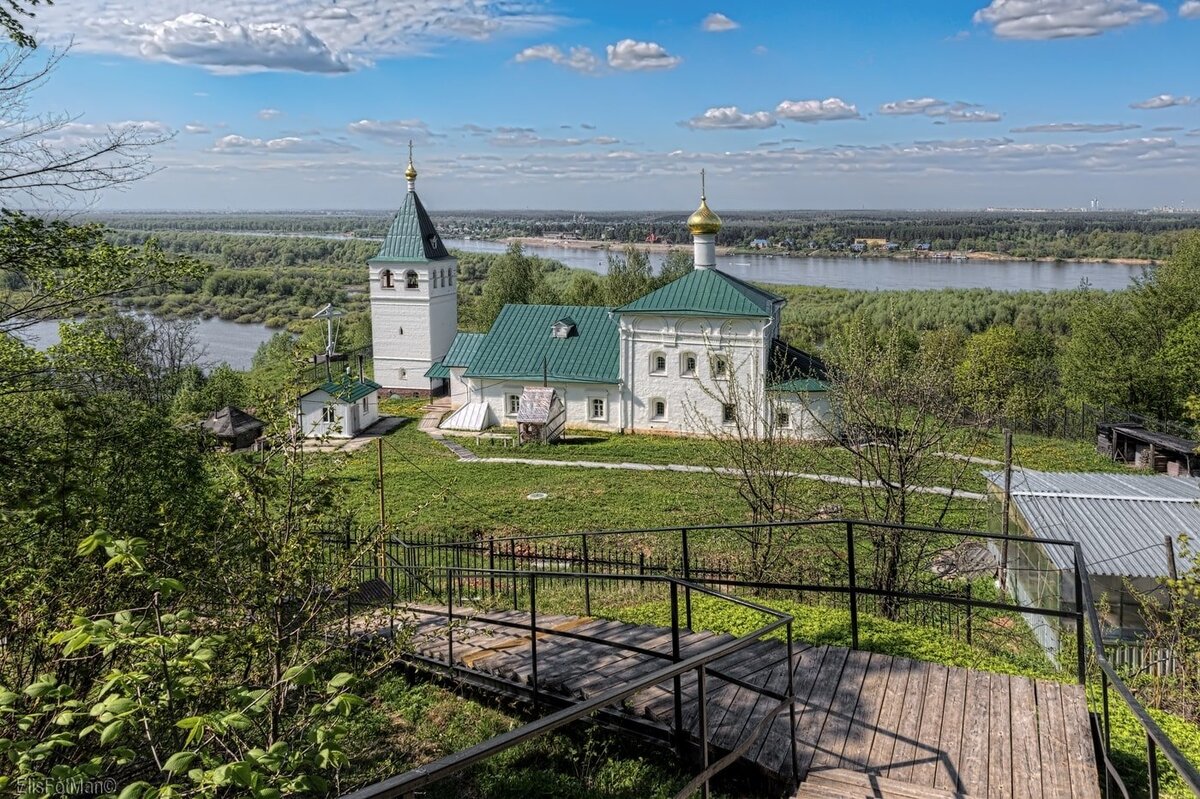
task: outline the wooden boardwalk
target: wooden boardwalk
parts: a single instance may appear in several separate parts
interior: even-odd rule
[[[875,774],[881,783],[912,785],[913,795],[1052,799],[1101,795],[1084,693],[1081,686],[951,667],[831,646],[796,645],[795,682],[800,779],[853,772]],[[545,632],[538,635],[538,684],[540,692],[575,702],[663,668],[668,661],[596,642],[582,641]],[[530,686],[532,679],[530,632],[496,624],[499,620],[529,626],[529,614],[513,611],[476,614],[454,624],[453,663],[507,684]],[[707,684],[708,731],[714,753],[732,750],[779,705],[777,700],[710,675]],[[672,637],[669,629],[580,617],[538,615],[538,630],[566,631],[670,654]],[[787,684],[786,648],[781,642],[763,641],[712,663],[709,668],[749,684],[784,692]],[[782,713],[743,758],[772,776],[789,781],[792,773],[788,713]],[[625,700],[620,712],[630,720],[674,733],[674,704],[671,680]],[[445,663],[447,653],[444,608],[411,605],[411,646],[420,656]],[[694,743],[699,741],[696,677],[690,673],[683,678],[684,728]],[[681,655],[685,658],[732,639],[725,635],[684,632],[680,636]],[[797,796],[829,796],[828,788],[814,786]]]

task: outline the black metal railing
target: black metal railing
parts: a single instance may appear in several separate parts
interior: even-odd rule
[[[416,590],[414,595],[443,601],[442,608],[422,610],[446,620],[439,633],[445,637],[444,658],[413,653],[409,657],[451,677],[495,684],[529,698],[536,714],[549,704],[565,705],[546,716],[514,730],[411,771],[348,794],[346,799],[383,799],[404,797],[519,744],[610,708],[638,693],[670,680],[672,687],[674,744],[682,757],[687,755],[691,746],[684,724],[684,675],[695,671],[699,773],[677,797],[683,799],[698,791],[707,798],[709,781],[747,752],[785,710],[789,715],[792,770],[797,770],[796,721],[792,617],[775,609],[668,576],[616,574],[512,570],[450,566],[436,568],[414,564],[410,558],[398,559],[389,551],[383,564],[362,567],[384,574],[388,583]],[[671,607],[670,650],[664,651],[619,640],[539,624],[538,585],[586,581],[661,585],[668,587]],[[539,677],[539,639],[556,636],[659,659],[665,664],[594,697],[578,701],[544,690]],[[472,593],[486,585],[488,599],[513,596],[513,610],[525,610],[528,618],[514,619],[489,614],[481,616],[488,627],[509,628],[529,638],[529,686],[481,674],[462,665],[455,658],[456,624],[470,623],[477,616],[466,609],[483,598],[484,592]],[[684,657],[679,600],[680,589],[699,592],[767,616],[771,620],[749,633],[708,647],[693,655]],[[761,694],[778,702],[740,743],[718,761],[712,763],[707,711],[708,680],[713,678]],[[787,667],[786,689],[781,692],[743,680],[712,665],[779,631],[783,635]],[[434,571],[440,572],[440,579],[433,581]]]
[[[478,538],[462,541],[415,537],[384,542],[385,563],[394,566],[398,593],[410,600],[419,596],[450,596],[450,574],[481,574],[478,588],[492,599],[503,594],[517,603],[526,593],[509,574],[570,574],[582,588],[582,612],[591,616],[595,599],[594,582],[608,587],[638,585],[651,578],[669,578],[682,592],[682,610],[673,606],[673,623],[693,629],[693,593],[720,590],[719,596],[733,600],[733,593],[751,591],[758,597],[836,604],[848,610],[852,647],[860,647],[860,612],[880,613],[894,619],[937,626],[969,641],[979,613],[1014,613],[1052,625],[1071,646],[1076,680],[1086,685],[1090,664],[1099,672],[1098,757],[1105,794],[1129,794],[1112,764],[1110,696],[1115,691],[1145,732],[1149,795],[1154,799],[1160,794],[1159,753],[1187,788],[1200,797],[1200,775],[1145,710],[1105,655],[1100,621],[1080,545],[1046,538],[850,519],[831,519],[768,524],[718,525]],[[978,542],[998,556],[1022,545],[1058,550],[1054,561],[1071,567],[1015,563],[1010,556],[1000,565],[1010,586],[1031,575],[1059,586],[1053,602],[1035,603],[1039,596],[1020,601],[972,593],[970,579],[948,581],[924,568],[928,559],[965,541]],[[727,550],[730,533],[752,542],[754,531],[820,531],[775,564],[756,561],[752,546]],[[919,563],[882,582],[877,572],[879,545],[894,545],[897,536],[928,541]]]

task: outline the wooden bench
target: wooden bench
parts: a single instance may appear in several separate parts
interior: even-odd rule
[[[478,446],[483,440],[487,440],[490,444],[495,445],[499,442],[502,446],[509,447],[515,446],[513,434],[499,433],[478,433],[475,437],[475,442]]]

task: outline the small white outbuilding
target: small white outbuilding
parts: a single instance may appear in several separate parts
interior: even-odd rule
[[[353,438],[375,423],[379,418],[377,393],[381,386],[370,379],[351,379],[347,377],[337,381],[329,381],[299,397],[298,420],[303,436],[309,438]]]

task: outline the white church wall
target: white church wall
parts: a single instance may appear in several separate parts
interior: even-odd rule
[[[625,382],[624,400],[628,417],[627,428],[632,432],[700,433],[725,427],[725,405],[744,402],[747,391],[754,392],[756,402],[762,402],[762,377],[769,326],[767,320],[628,315],[621,318],[622,372]],[[718,361],[724,361],[724,375],[719,374]],[[658,357],[665,359],[665,368],[659,369]]]
[[[616,432],[620,430],[618,387],[612,384],[558,383],[549,380],[549,387],[555,388],[563,399],[566,409],[566,426],[571,429],[592,429]],[[524,383],[517,381],[492,381],[472,379],[472,400],[481,399],[489,405],[494,416],[502,426],[515,425],[516,413],[512,403],[514,398],[518,399],[525,387],[541,387],[541,380]],[[602,404],[603,418],[597,418],[593,412],[597,402]]]
[[[785,411],[787,415],[787,424],[780,429],[786,434],[805,440],[824,440],[829,438],[836,429],[830,401],[824,392],[813,392],[801,393],[782,392],[770,394],[774,409]]]

